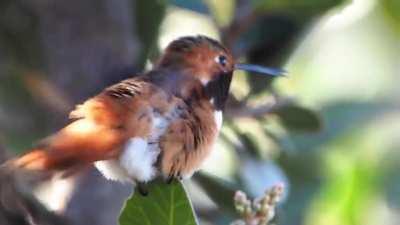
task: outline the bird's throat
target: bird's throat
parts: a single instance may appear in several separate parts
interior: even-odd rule
[[[186,73],[179,72],[175,70],[153,70],[147,75],[145,79],[153,83],[162,88],[166,91],[173,94],[178,97],[182,98],[188,103],[192,103],[200,100],[203,98],[205,98],[211,102],[216,110],[223,110],[226,101],[228,97],[230,84],[232,77],[232,72],[228,73],[223,73],[215,75],[213,79],[204,84],[196,78],[196,76],[189,75]]]
[[[232,77],[232,73],[229,73],[225,74],[220,74],[213,80],[207,83],[204,89],[205,91],[206,96],[211,100],[211,102],[216,110],[223,110],[227,99],[229,94],[229,90]]]

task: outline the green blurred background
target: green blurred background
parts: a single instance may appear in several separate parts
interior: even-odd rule
[[[106,86],[149,68],[165,46],[174,38],[184,35],[204,34],[219,39],[232,49],[238,60],[265,65],[286,68],[289,77],[272,80],[254,75],[236,73],[234,77],[222,132],[214,153],[205,164],[203,172],[187,184],[202,224],[228,224],[236,217],[231,212],[232,202],[230,190],[239,189],[257,197],[266,189],[282,181],[286,187],[285,198],[280,207],[275,223],[282,225],[396,225],[400,223],[400,154],[398,149],[400,145],[399,77],[400,73],[400,0],[218,0],[192,1],[175,0],[65,1],[47,0],[43,1],[1,0],[0,5],[0,141],[10,155],[20,153],[34,143],[67,123],[67,113],[74,105],[95,94]],[[114,225],[122,202],[130,192],[130,186],[104,181],[96,171],[91,170],[65,181],[52,180],[34,184],[33,193],[48,208],[66,217],[70,224]]]

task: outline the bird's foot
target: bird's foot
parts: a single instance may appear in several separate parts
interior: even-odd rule
[[[139,182],[137,185],[137,189],[139,193],[143,196],[147,196],[149,193],[148,188],[146,184],[147,183]]]
[[[174,180],[181,181],[183,178],[179,172],[178,174],[174,176],[174,175],[169,176],[166,180],[166,182],[167,184],[171,184]]]

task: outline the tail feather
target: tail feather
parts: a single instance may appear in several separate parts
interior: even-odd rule
[[[13,159],[10,160],[3,164],[4,169],[9,170],[23,169],[36,171],[34,170],[43,170],[45,169],[47,164],[48,164],[49,158],[47,152],[43,150],[36,149],[29,152],[17,158]]]
[[[0,178],[4,176],[2,175],[7,175],[13,173],[11,172],[15,170],[15,166],[14,168],[12,161],[11,163],[12,160],[9,160],[1,164],[0,165]]]
[[[82,120],[78,120],[71,124],[54,135],[46,139],[40,147],[31,150],[19,157],[12,159],[1,165],[1,170],[6,171],[26,170],[29,171],[65,171],[79,167],[86,166],[92,162],[111,158],[116,156],[118,150],[118,146],[123,142],[122,135],[115,130],[90,124],[86,121]]]

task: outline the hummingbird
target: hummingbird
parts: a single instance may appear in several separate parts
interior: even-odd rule
[[[26,153],[3,164],[3,169],[16,170],[70,173],[93,164],[107,179],[124,182],[130,182],[139,186],[140,193],[147,194],[143,185],[156,178],[162,178],[167,181],[190,178],[200,167],[213,148],[222,125],[222,112],[226,103],[233,74],[238,69],[273,76],[284,75],[284,70],[254,65],[237,63],[230,51],[219,42],[206,36],[199,35],[182,37],[171,42],[167,47],[153,69],[105,88],[102,92],[77,106],[69,115],[71,122],[64,128],[44,139],[35,147]]]

